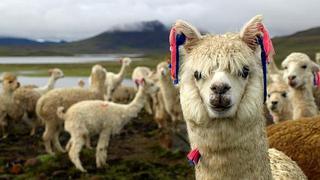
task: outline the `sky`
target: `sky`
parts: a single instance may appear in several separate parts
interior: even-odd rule
[[[213,33],[222,33],[228,31],[238,31],[249,19],[257,14],[262,14],[264,17],[264,22],[269,31],[272,36],[286,35],[301,30],[313,27],[320,26],[320,0],[210,0],[0,0],[0,36],[6,36],[23,37],[35,39],[57,40],[62,39],[69,41],[83,39],[114,28],[114,27],[143,21],[158,20],[169,26],[178,19],[185,19],[198,28]]]

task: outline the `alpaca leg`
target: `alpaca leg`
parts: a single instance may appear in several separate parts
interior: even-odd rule
[[[69,152],[72,144],[72,138],[70,138],[65,147],[65,150]]]
[[[83,167],[80,160],[79,155],[82,148],[85,143],[83,138],[79,137],[74,139],[73,138],[71,145],[70,144],[70,149],[68,154],[70,159],[72,162],[76,167],[78,169],[83,172],[87,172]],[[70,139],[69,143],[71,141]]]
[[[109,140],[111,133],[110,129],[105,129],[100,133],[98,142],[96,150],[96,164],[98,168],[100,168],[106,165],[107,153],[107,149],[109,142]]]
[[[57,131],[55,132],[54,136],[53,143],[56,149],[60,152],[64,153],[66,152],[61,145],[59,138],[60,132],[62,131],[60,126],[59,126]]]
[[[152,113],[151,105],[150,104],[149,100],[146,100],[144,104],[145,109],[147,113],[151,115]]]
[[[56,129],[56,125],[52,123],[46,123],[45,126],[45,130],[43,134],[43,139],[46,151],[48,153],[52,155],[54,154],[53,149],[52,151],[51,143]]]
[[[85,139],[86,144],[85,142],[85,144],[86,148],[91,149],[93,149],[91,146],[90,136],[86,136]]]

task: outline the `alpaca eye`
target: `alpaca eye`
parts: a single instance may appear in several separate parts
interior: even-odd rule
[[[301,66],[302,69],[306,69],[307,67],[307,65],[305,65]]]
[[[267,95],[269,99],[271,95],[269,93],[268,95]]]
[[[248,66],[244,66],[242,69],[242,72],[239,73],[239,76],[241,76],[245,79],[248,77],[249,73],[249,67]]]
[[[284,69],[288,69],[287,65],[286,67],[285,65]]]
[[[13,81],[8,81],[9,84],[13,83]]]
[[[285,91],[283,94],[282,92],[282,97],[286,98],[287,97],[287,93]]]
[[[202,77],[202,76],[201,72],[195,71],[194,74],[194,76],[197,81],[201,79]]]

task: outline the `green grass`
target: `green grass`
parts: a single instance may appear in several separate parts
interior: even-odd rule
[[[109,72],[117,72],[121,69],[121,64],[118,62],[101,62],[99,63],[74,64],[31,64],[33,65],[25,64],[2,65],[0,65],[0,72],[7,72],[30,71],[35,71],[35,73],[33,74],[28,74],[28,76],[48,76],[47,70],[51,68],[58,68],[62,69],[66,77],[67,76],[89,76],[91,71],[91,67],[95,64],[100,64],[104,66]],[[145,66],[155,70],[156,65],[160,62],[166,60],[167,55],[156,54],[154,55],[148,55],[142,58],[142,60],[132,62],[126,74],[127,77],[130,77],[135,67],[140,66]]]

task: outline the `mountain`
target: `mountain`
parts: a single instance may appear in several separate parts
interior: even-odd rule
[[[280,64],[280,60],[281,61],[288,55],[292,52],[302,52],[307,53],[313,60],[316,52],[320,52],[320,27],[315,27],[317,28],[313,28],[302,31],[297,32],[291,35],[273,38],[274,47],[276,51],[276,55],[275,58],[277,63]]]
[[[61,55],[71,56],[75,54],[106,53],[168,53],[169,47],[168,42],[169,28],[167,27],[159,21],[147,21],[124,26],[123,28],[114,28],[114,30],[104,32],[93,37],[77,41],[56,43],[52,42],[41,42],[27,39],[13,38],[8,38],[0,37],[0,56],[18,56]],[[291,35],[272,38],[275,47],[276,53],[275,59],[278,64],[289,54],[294,51],[305,52],[313,59],[315,53],[320,51],[320,27],[314,28],[298,32]]]

